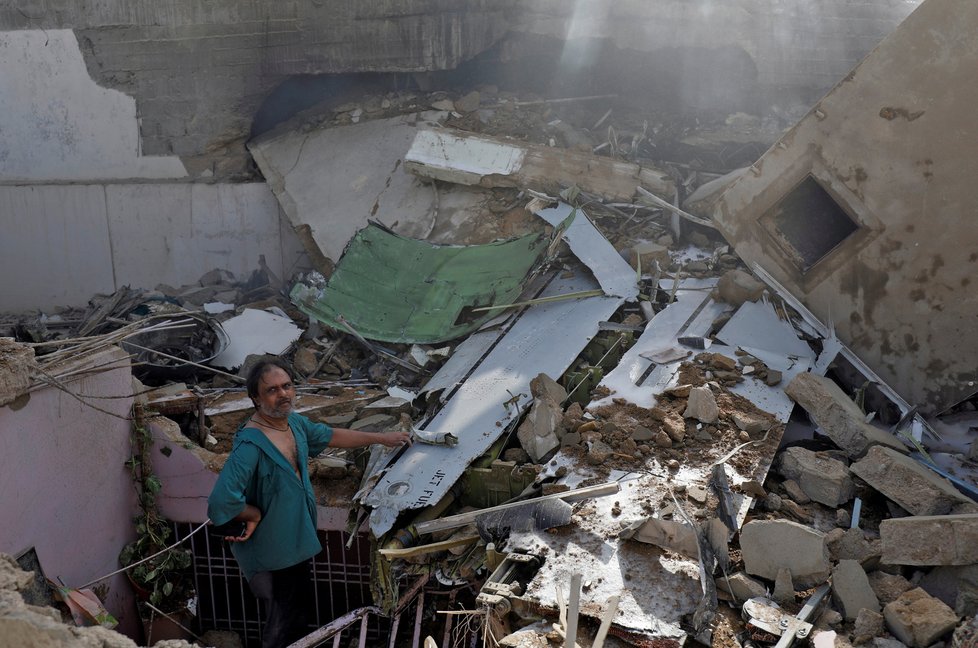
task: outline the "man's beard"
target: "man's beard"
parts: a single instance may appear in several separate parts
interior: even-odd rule
[[[259,409],[260,413],[265,416],[271,418],[285,418],[293,411],[294,406],[291,400],[286,403],[277,407],[271,407],[262,403]]]

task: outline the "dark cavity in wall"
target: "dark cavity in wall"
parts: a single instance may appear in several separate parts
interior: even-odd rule
[[[636,109],[669,111],[674,114],[688,113],[708,117],[725,116],[738,111],[759,114],[767,109],[757,85],[757,69],[751,57],[741,48],[674,47],[648,52],[621,49],[603,39],[568,42],[552,37],[513,35],[452,70],[418,73],[374,73],[303,75],[289,78],[273,90],[258,109],[251,130],[252,138],[312,107],[333,108],[369,95],[401,90],[420,92],[439,90],[462,94],[480,86],[492,85],[522,97],[529,95],[548,98],[617,94],[620,102]]]
[[[775,205],[773,209],[759,220],[803,273],[808,270],[859,229],[858,225],[812,176],[808,176]]]

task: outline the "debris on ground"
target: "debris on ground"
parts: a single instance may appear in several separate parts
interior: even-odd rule
[[[577,637],[581,644],[677,648],[689,640],[726,648],[803,642],[924,648],[967,635],[978,599],[978,510],[974,464],[975,403],[967,401],[941,418],[926,419],[881,381],[819,320],[762,270],[746,266],[708,223],[716,197],[754,161],[643,121],[599,125],[615,111],[601,101],[554,103],[495,92],[365,97],[385,109],[365,112],[360,104],[304,116],[252,142],[251,150],[310,255],[315,270],[280,280],[263,267],[243,281],[217,269],[190,286],[130,289],[93,297],[88,308],[3,316],[0,331],[0,406],[43,384],[58,384],[58,363],[99,346],[119,344],[132,354],[140,399],[167,436],[212,473],[220,469],[237,429],[253,410],[241,378],[259,355],[270,353],[288,358],[297,371],[297,411],[327,424],[368,431],[404,428],[419,442],[397,453],[334,452],[311,459],[310,472],[320,506],[352,508],[351,527],[369,533],[376,610],[395,617],[418,591],[459,593],[491,645],[546,646]],[[1,623],[45,626],[50,615],[18,606],[9,587]],[[686,154],[701,146],[697,164],[659,158],[667,137]],[[333,150],[353,142],[358,155],[341,159]],[[319,207],[339,192],[346,201],[331,211]]]

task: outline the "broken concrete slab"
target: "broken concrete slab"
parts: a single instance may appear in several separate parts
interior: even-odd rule
[[[848,468],[844,463],[823,454],[819,454],[801,447],[790,447],[781,452],[777,461],[779,473],[788,479],[796,481],[805,494],[813,500],[831,507],[837,507],[851,500],[855,491],[855,486],[849,474]]]
[[[847,621],[855,620],[861,610],[865,609],[878,613],[880,609],[880,605],[875,593],[871,587],[866,573],[861,565],[855,560],[843,559],[832,569],[832,584],[833,598]]]
[[[888,448],[876,446],[869,449],[864,459],[853,464],[850,468],[852,472],[878,491],[914,515],[922,516],[947,514],[957,505],[974,502],[956,490],[950,482],[912,458]]]
[[[424,238],[433,226],[435,197],[431,189],[419,186],[415,179],[398,164],[409,148],[417,132],[417,123],[425,118],[410,114],[387,119],[365,121],[360,124],[313,130],[284,126],[260,137],[249,144],[249,149],[286,215],[313,259],[325,257],[334,262],[339,259],[347,243],[372,218],[402,235],[414,238]]]
[[[887,564],[927,566],[946,565],[966,565],[978,563],[978,514],[963,515],[917,516],[884,520],[879,524],[883,548],[882,561]]]
[[[683,413],[683,418],[693,418],[703,423],[710,424],[714,423],[718,420],[719,414],[719,410],[716,399],[711,389],[707,386],[699,386],[691,388],[686,409]]]
[[[537,398],[532,404],[528,413],[518,429],[517,434],[520,444],[534,462],[538,463],[549,454],[560,446],[560,439],[557,433],[562,419],[562,411],[559,404],[549,399],[543,398]]]
[[[953,630],[958,622],[958,618],[950,608],[940,600],[929,595],[922,589],[916,588],[904,593],[897,600],[885,605],[883,612],[887,629],[901,641],[913,648],[925,648]]]
[[[871,425],[865,421],[865,415],[860,409],[842,390],[835,382],[828,378],[811,373],[801,373],[794,378],[785,389],[785,393],[808,412],[814,423],[831,439],[851,457],[860,458],[866,454],[871,446],[880,445],[905,453],[907,449],[902,443],[890,434]]]
[[[829,577],[831,565],[823,534],[810,527],[786,520],[754,520],[746,524],[741,531],[740,541],[746,572],[771,580],[776,579],[779,569],[789,569],[796,586],[808,587],[824,583]]]
[[[674,183],[665,172],[616,159],[543,146],[442,129],[422,129],[418,133],[404,159],[404,169],[420,176],[452,183],[490,187],[529,188],[556,196],[564,187],[575,186],[610,200],[631,201],[640,186],[671,200],[675,192]]]

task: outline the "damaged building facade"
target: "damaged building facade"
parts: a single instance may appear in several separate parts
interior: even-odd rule
[[[225,542],[209,531],[206,501],[239,427],[254,410],[241,376],[264,353],[284,357],[296,368],[297,412],[326,424],[371,432],[402,429],[415,440],[407,449],[325,452],[303,467],[314,488],[323,551],[312,560],[314,616],[299,646],[650,646],[867,645],[883,648],[974,645],[978,593],[975,366],[968,230],[972,75],[978,11],[960,0],[851,3],[510,1],[451,3],[105,3],[90,7],[41,2],[0,10],[0,268],[6,271],[0,322],[0,645],[261,645],[263,616]]]

